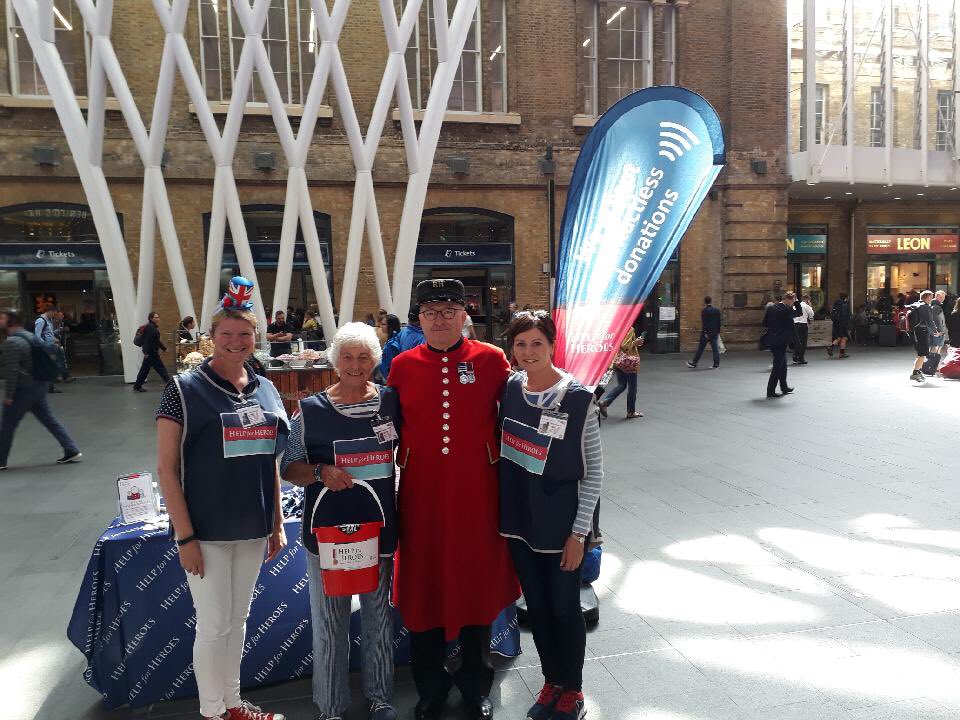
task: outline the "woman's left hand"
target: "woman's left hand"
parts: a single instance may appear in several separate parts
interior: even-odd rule
[[[269,563],[287,546],[287,540],[282,520],[276,524],[278,525],[268,538],[268,549],[267,557],[265,562]]]
[[[571,534],[566,541],[562,553],[560,566],[563,571],[574,571],[581,565],[584,554],[584,544],[575,534]]]

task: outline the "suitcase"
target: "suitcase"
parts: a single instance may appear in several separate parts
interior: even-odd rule
[[[949,379],[960,379],[960,349],[953,347],[948,347],[946,355],[940,365],[939,370],[942,376]]]
[[[938,370],[942,358],[939,353],[929,353],[926,360],[921,367],[921,372],[927,376],[934,376]]]

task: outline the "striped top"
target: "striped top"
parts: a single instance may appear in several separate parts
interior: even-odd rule
[[[603,462],[599,423],[596,413],[590,412],[585,422],[582,440],[585,474],[579,485],[578,508],[572,531],[582,535],[589,535],[593,522],[593,517],[601,492],[603,476]],[[560,386],[568,376],[563,371],[559,371],[564,377],[552,387],[540,392],[531,392],[524,387],[524,398],[530,405],[540,408],[552,408],[556,402]]]

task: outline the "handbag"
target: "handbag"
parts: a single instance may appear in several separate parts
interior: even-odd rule
[[[639,362],[639,356],[632,356],[620,351],[615,358],[613,366],[622,372],[630,374],[634,374],[638,372]]]
[[[726,352],[727,349],[723,341],[721,336],[718,334],[717,338],[718,352],[722,354]]]

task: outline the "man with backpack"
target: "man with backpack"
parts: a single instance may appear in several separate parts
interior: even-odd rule
[[[847,293],[841,292],[838,298],[834,303],[831,310],[830,315],[832,323],[832,342],[827,348],[828,356],[833,357],[834,346],[839,346],[840,353],[838,357],[842,359],[849,357],[846,351],[847,342],[849,338],[850,322],[851,315],[849,306]]]
[[[2,416],[0,420],[0,470],[5,470],[15,431],[23,417],[29,412],[53,435],[63,448],[64,455],[56,461],[59,465],[78,461],[82,454],[68,432],[53,414],[47,399],[49,383],[62,371],[51,345],[46,345],[38,338],[24,329],[21,317],[15,312],[0,313],[0,328],[6,328],[7,338],[3,345],[3,364],[6,384]]]
[[[146,392],[143,386],[151,367],[158,373],[165,384],[169,382],[170,377],[159,354],[160,351],[166,352],[167,348],[162,342],[158,326],[160,317],[155,311],[148,314],[148,322],[137,330],[134,339],[134,344],[142,348],[144,356],[141,366],[133,386],[133,390],[139,392]]]
[[[931,306],[934,293],[925,289],[920,295],[920,302],[914,304],[909,307],[907,318],[909,330],[913,335],[915,348],[917,355],[910,379],[920,383],[925,382],[925,377],[921,369],[930,352],[931,339],[940,335]]]
[[[42,343],[55,346],[63,357],[61,361],[63,365],[62,378],[64,382],[72,382],[76,379],[71,376],[67,367],[63,339],[58,330],[58,325],[62,327],[63,314],[54,303],[46,303],[44,312],[34,320],[34,334]],[[54,383],[61,378],[58,376],[54,381],[50,383],[49,392],[54,393],[61,393]]]

